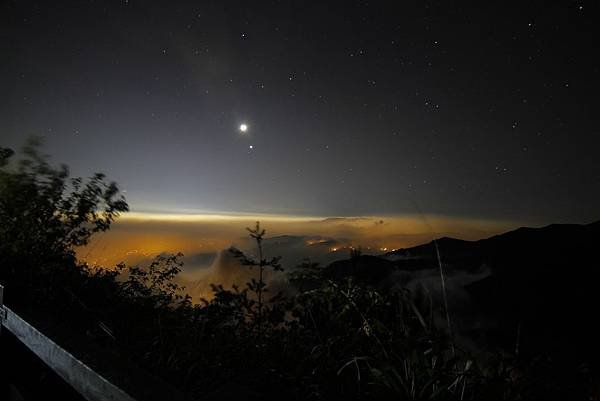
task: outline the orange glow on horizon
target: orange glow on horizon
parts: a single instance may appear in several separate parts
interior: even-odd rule
[[[96,235],[88,246],[79,250],[78,256],[89,263],[111,267],[122,261],[134,263],[151,258],[163,252],[182,252],[186,255],[218,252],[247,239],[245,227],[253,226],[258,220],[267,231],[268,238],[283,235],[315,237],[304,241],[305,246],[317,245],[332,240],[341,240],[342,244],[329,248],[334,253],[351,245],[360,246],[365,252],[383,252],[428,242],[433,238],[446,235],[466,239],[479,239],[519,226],[514,222],[435,216],[428,216],[428,223],[417,215],[387,216],[326,217],[235,213],[194,214],[176,213],[147,213],[133,212],[122,215],[108,232]]]

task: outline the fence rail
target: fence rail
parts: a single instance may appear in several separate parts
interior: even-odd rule
[[[67,383],[73,387],[82,397],[89,401],[135,401],[132,397],[100,375],[40,332],[3,304],[3,288],[0,284],[0,334],[3,329],[9,331],[31,351]]]

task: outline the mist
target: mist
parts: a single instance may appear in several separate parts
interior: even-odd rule
[[[109,269],[122,262],[132,265],[145,265],[158,254],[182,252],[184,256],[184,267],[178,278],[193,298],[210,297],[211,291],[210,284],[222,284],[227,288],[235,284],[243,286],[254,273],[246,267],[242,267],[227,251],[232,245],[254,257],[255,245],[247,235],[245,228],[254,225],[258,220],[267,231],[267,237],[264,242],[264,250],[267,257],[282,256],[281,265],[289,272],[306,259],[325,265],[333,261],[347,258],[351,247],[360,248],[366,254],[382,254],[395,249],[417,245],[438,237],[449,236],[465,239],[477,239],[493,235],[519,225],[515,222],[470,219],[429,215],[426,220],[419,216],[380,216],[327,218],[261,215],[173,215],[130,213],[121,217],[109,232],[97,235],[88,246],[78,250],[78,257],[92,265],[101,266]],[[267,279],[275,280],[276,276]]]

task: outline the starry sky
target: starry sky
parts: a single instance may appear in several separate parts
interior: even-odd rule
[[[465,3],[451,2],[305,1],[104,1],[47,2],[9,1],[1,5],[0,145],[18,148],[30,134],[45,137],[45,150],[57,162],[66,162],[77,176],[103,170],[123,188],[133,211],[144,213],[260,213],[301,216],[383,216],[421,213],[477,219],[518,220],[541,222],[590,222],[600,217],[599,113],[598,11],[592,1]]]

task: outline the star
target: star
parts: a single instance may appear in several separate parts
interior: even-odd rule
[[[239,126],[239,130],[243,133],[247,132],[248,130],[248,125],[244,123],[243,123]]]

